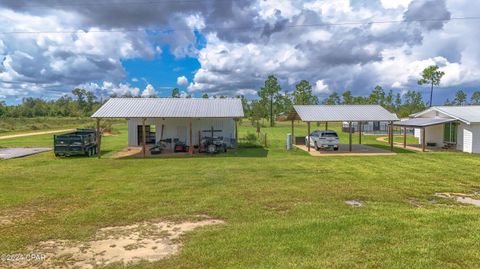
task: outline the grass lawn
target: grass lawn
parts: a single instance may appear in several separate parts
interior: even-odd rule
[[[128,268],[419,268],[478,268],[480,261],[480,209],[433,196],[434,192],[459,192],[470,193],[480,189],[480,156],[453,152],[419,153],[395,149],[398,154],[394,156],[343,157],[313,157],[300,150],[284,151],[286,134],[290,131],[289,123],[281,123],[277,127],[261,129],[268,134],[269,147],[265,148],[242,149],[223,155],[180,158],[122,159],[109,159],[108,154],[127,145],[125,125],[116,125],[120,135],[105,137],[102,142],[105,158],[55,158],[51,152],[25,158],[0,161],[0,207],[2,214],[20,214],[25,210],[34,210],[35,214],[12,225],[0,225],[0,254],[25,252],[27,246],[51,239],[88,240],[102,227],[128,224],[151,219],[188,220],[201,213],[226,221],[224,225],[203,227],[187,234],[182,238],[184,244],[179,254],[158,262],[129,265]],[[27,138],[0,140],[0,146],[51,146],[52,134]],[[363,143],[384,147],[374,136],[363,136]],[[361,207],[350,207],[344,200],[359,199],[366,203]],[[255,132],[254,127],[240,126],[240,136]],[[306,126],[298,124],[295,135],[306,134]],[[346,143],[348,139],[346,134],[341,133],[341,142]],[[124,267],[112,264],[111,268]],[[359,137],[354,134],[354,144]]]

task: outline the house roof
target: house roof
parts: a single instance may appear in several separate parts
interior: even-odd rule
[[[96,118],[239,118],[244,117],[243,107],[240,99],[236,98],[220,98],[216,99],[196,98],[111,98],[94,113],[91,117]]]
[[[303,121],[328,121],[332,122],[349,121],[398,121],[399,119],[395,114],[388,111],[380,105],[294,105],[294,110],[288,117],[290,120],[295,119],[300,119]]]
[[[480,106],[435,106],[428,109],[418,113],[412,115],[412,117],[416,118],[420,117],[425,114],[432,111],[437,111],[447,116],[469,124],[474,123],[480,123]]]
[[[412,127],[418,127],[420,128],[425,127],[442,124],[450,122],[456,121],[456,119],[446,118],[412,118],[414,119],[409,119],[397,122],[394,123],[395,126]]]

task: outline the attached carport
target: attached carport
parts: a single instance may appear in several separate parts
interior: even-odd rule
[[[349,122],[349,152],[352,152],[352,122],[358,122],[359,126],[364,122],[372,121],[387,122],[389,123],[389,138],[390,150],[393,151],[393,122],[399,120],[395,114],[388,111],[380,105],[294,105],[292,113],[289,113],[288,119],[292,121],[292,143],[295,144],[295,139],[294,120],[300,120],[307,123],[308,136],[311,134],[310,124],[312,122],[324,122],[327,129],[328,122]],[[362,128],[359,128],[359,144],[361,144]],[[307,143],[308,152],[310,150],[310,137],[308,137]]]
[[[414,118],[406,120],[397,122],[395,121],[394,126],[402,127],[404,130],[403,148],[407,148],[407,143],[406,128],[417,128],[421,130],[421,134],[422,138],[421,145],[422,151],[425,152],[426,150],[426,129],[429,127],[439,125],[456,121],[456,119],[442,118]]]

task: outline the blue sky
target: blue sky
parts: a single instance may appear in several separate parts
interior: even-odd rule
[[[480,7],[475,1],[457,0],[378,0],[364,1],[342,0],[333,1],[321,0],[260,0],[158,1],[146,1],[106,0],[102,2],[19,0],[0,2],[0,37],[0,99],[14,105],[26,97],[39,97],[51,99],[67,94],[75,87],[82,87],[102,95],[122,94],[169,96],[174,87],[180,88],[184,93],[199,97],[203,94],[232,96],[243,95],[252,100],[268,75],[273,74],[277,76],[284,90],[292,91],[299,80],[306,79],[311,83],[315,94],[322,99],[334,92],[349,90],[355,95],[367,95],[376,85],[402,93],[408,90],[419,90],[427,100],[429,89],[416,84],[422,70],[429,65],[438,65],[445,75],[434,96],[434,104],[442,104],[446,98],[452,99],[455,91],[463,90],[469,93],[480,89],[480,52],[477,38],[480,32]]]

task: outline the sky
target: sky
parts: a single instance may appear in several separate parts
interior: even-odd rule
[[[470,0],[305,0],[105,0],[101,1],[85,0],[0,0],[0,100],[14,105],[26,97],[53,99],[69,93],[77,86],[104,96],[129,94],[147,96],[169,96],[173,88],[178,87],[184,95],[199,97],[203,94],[232,96],[243,95],[250,99],[257,97],[256,92],[270,73],[278,77],[283,90],[292,91],[301,79],[311,82],[315,95],[324,98],[333,92],[349,90],[355,95],[366,95],[378,84],[386,90],[403,93],[410,89],[421,91],[426,101],[430,88],[416,84],[422,70],[429,65],[438,65],[445,74],[439,87],[435,89],[434,104],[442,104],[446,98],[452,99],[455,91],[460,90],[470,93],[480,89],[480,52],[478,38],[480,34],[480,19],[471,18],[480,15],[480,4]]]

